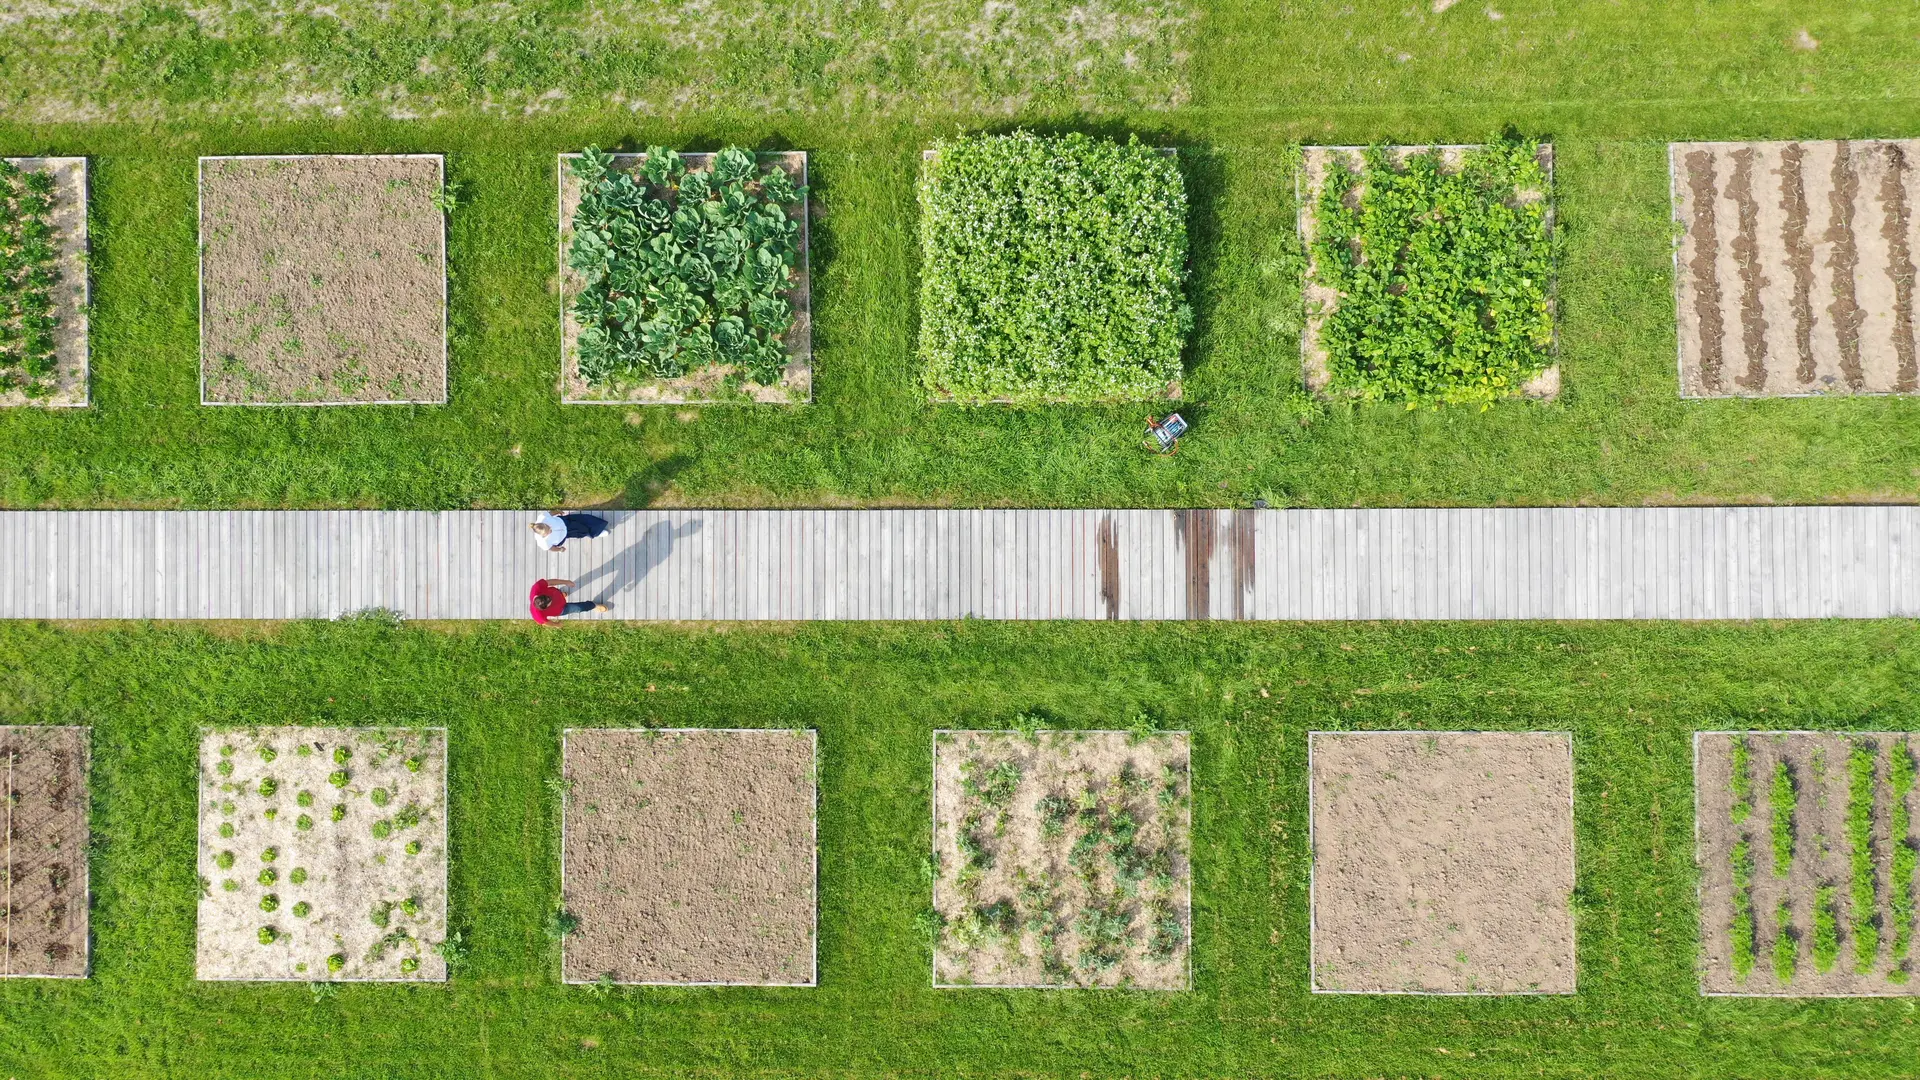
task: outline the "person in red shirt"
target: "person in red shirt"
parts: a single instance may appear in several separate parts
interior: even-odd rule
[[[530,593],[530,614],[536,623],[544,624],[586,611],[607,611],[609,607],[605,603],[571,602],[567,600],[566,591],[575,587],[575,581],[564,579],[539,579],[534,584]]]

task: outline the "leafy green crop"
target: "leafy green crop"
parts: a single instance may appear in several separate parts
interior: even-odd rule
[[[1910,746],[1903,737],[1893,742],[1889,776],[1891,790],[1890,835],[1893,839],[1890,903],[1893,934],[1891,962],[1897,967],[1888,976],[1891,981],[1904,982],[1910,977],[1905,965],[1910,953],[1915,908],[1913,879],[1920,857],[1910,837],[1912,819],[1906,803],[1915,783],[1915,767]]]
[[[1548,225],[1549,183],[1534,140],[1508,139],[1466,151],[1456,171],[1445,170],[1439,149],[1412,154],[1396,165],[1386,147],[1368,147],[1360,173],[1335,156],[1315,208],[1318,231],[1312,248],[1317,280],[1341,295],[1319,332],[1328,354],[1329,392],[1370,401],[1483,404],[1514,393],[1553,363],[1552,248]]]
[[[1871,744],[1859,743],[1853,746],[1849,759],[1849,796],[1847,831],[1851,860],[1851,886],[1852,918],[1856,968],[1863,972],[1871,967],[1877,954],[1879,943],[1878,908],[1871,832],[1876,753]]]
[[[801,204],[805,190],[777,163],[761,168],[752,152],[731,146],[712,156],[709,169],[692,169],[676,151],[649,146],[635,173],[615,168],[615,157],[591,146],[570,163],[582,188],[566,262],[585,281],[571,308],[579,327],[579,372],[588,383],[603,385],[678,377],[716,366],[729,366],[733,375],[760,385],[776,385],[789,358],[784,336],[795,320],[791,298],[800,227],[788,208]]]
[[[919,190],[923,260],[920,354],[922,385],[934,398],[969,403],[1097,402],[1162,397],[1181,376],[1181,352],[1194,320],[1183,293],[1187,274],[1186,192],[1174,159],[1132,138],[1125,144],[1075,133],[1057,138],[1018,133],[939,140],[922,169]]]
[[[51,292],[59,278],[51,217],[54,182],[51,172],[23,170],[11,162],[0,159],[0,392],[19,389],[29,398],[47,397],[55,388],[56,359],[54,331],[58,323]]]
[[[1731,856],[1733,917],[1730,929],[1731,963],[1737,981],[1744,983],[1754,967],[1755,922],[1752,907],[1751,890],[1754,870],[1752,853],[1748,841],[1743,837],[1735,843]]]
[[[1814,916],[1813,947],[1813,957],[1816,970],[1823,974],[1832,970],[1839,952],[1838,935],[1838,917],[1836,909],[1836,888],[1831,885],[1818,885],[1816,889]]]
[[[1751,753],[1746,738],[1735,735],[1731,740],[1732,761],[1731,766],[1731,788],[1733,799],[1731,810],[1731,822],[1737,826],[1743,824],[1751,814],[1754,800],[1751,770]]]
[[[1791,983],[1797,971],[1797,952],[1798,940],[1793,932],[1791,906],[1788,901],[1782,900],[1778,906],[1776,916],[1776,933],[1772,953],[1772,968],[1776,980],[1782,987]]]
[[[1796,793],[1791,770],[1786,761],[1778,760],[1775,765],[1769,796],[1769,809],[1773,876],[1781,878],[1787,877],[1791,869],[1794,845],[1794,820],[1796,801]]]

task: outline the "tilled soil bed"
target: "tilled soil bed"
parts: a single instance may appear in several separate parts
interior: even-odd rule
[[[1314,732],[1310,734],[1310,826],[1312,849],[1312,981],[1316,991],[1467,994],[1572,993],[1575,989],[1574,927],[1571,906],[1574,872],[1571,736],[1559,733],[1427,732]]]
[[[200,745],[199,870],[200,886],[196,973],[201,980],[440,981],[447,972],[438,948],[446,938],[446,742],[444,729],[278,727],[204,731]]]
[[[563,906],[579,922],[563,945],[563,980],[631,984],[815,985],[816,978],[816,762],[814,732],[794,730],[633,730],[571,729],[564,735]]]
[[[1675,290],[1679,331],[1680,387],[1683,396],[1787,396],[1824,394],[1920,392],[1920,358],[1916,357],[1915,252],[1920,249],[1920,140],[1840,142],[1674,143],[1669,149],[1676,226],[1683,230],[1676,253]]]
[[[1915,792],[1915,740],[1906,733],[1697,733],[1695,738],[1696,834],[1700,879],[1702,991],[1709,994],[1768,996],[1915,995],[1920,987],[1912,978],[1916,859],[1920,844],[1913,823],[1920,801]]]
[[[200,169],[202,399],[207,403],[274,404],[440,403],[446,401],[446,261],[443,213],[436,201],[443,188],[443,162],[438,155],[202,158]]]
[[[934,906],[940,925],[933,956],[936,986],[1099,987],[1180,990],[1190,987],[1191,861],[1190,736],[1183,732],[1140,736],[1114,731],[1037,732],[954,731],[936,733],[934,747]]]
[[[4,887],[3,934],[0,938],[0,977],[84,977],[88,971],[89,729],[84,727],[0,726],[0,887]]]

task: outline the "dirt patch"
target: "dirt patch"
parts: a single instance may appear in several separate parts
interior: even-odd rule
[[[1682,396],[1793,396],[1836,393],[1911,393],[1920,388],[1915,364],[1912,251],[1920,236],[1910,208],[1917,193],[1910,161],[1920,140],[1890,142],[1675,143],[1669,147],[1676,221],[1684,230],[1677,249],[1675,290],[1679,329],[1680,384]],[[1721,373],[1724,343],[1738,334],[1747,360],[1743,375],[1730,379]],[[1737,279],[1743,284],[1736,305],[1723,284]]]
[[[813,731],[572,729],[564,738],[563,904],[578,920],[578,931],[564,942],[563,977],[566,981],[644,984],[816,985],[816,749]]]
[[[1912,975],[1915,815],[1920,808],[1911,779],[1914,745],[1904,733],[1713,733],[1695,736],[1696,856],[1700,872],[1701,988],[1707,994],[1765,996],[1875,996],[1920,994]],[[1856,751],[1872,757],[1867,788],[1856,793],[1852,778]],[[1903,826],[1895,837],[1895,788],[1904,785]],[[1866,869],[1859,896],[1873,898],[1865,905],[1855,903],[1856,869]],[[1896,777],[1896,754],[1906,755],[1907,780]],[[1902,868],[1907,881],[1896,882],[1895,869]]]
[[[935,986],[1107,987],[1182,991],[1191,984],[1191,803],[1190,736],[1186,733],[1020,732],[936,732],[934,744],[934,908],[940,924],[934,952]]]
[[[200,168],[202,398],[205,403],[270,404],[444,403],[446,399],[445,227],[437,201],[443,189],[443,163],[438,155],[202,158]]]
[[[1364,173],[1364,146],[1312,146],[1304,148],[1303,167],[1296,180],[1297,232],[1309,258],[1303,294],[1306,302],[1306,319],[1301,342],[1304,380],[1309,391],[1324,397],[1332,380],[1327,349],[1321,339],[1322,328],[1339,305],[1340,293],[1319,280],[1314,250],[1319,228],[1317,208],[1329,171],[1337,161],[1344,161],[1351,170]],[[1520,386],[1518,396],[1542,400],[1557,398],[1561,385],[1560,365],[1556,362]],[[1439,146],[1443,169],[1455,173],[1472,145]],[[1389,156],[1396,164],[1411,156],[1435,149],[1429,146],[1387,146]],[[1538,158],[1551,184],[1554,151],[1551,144],[1541,144]],[[1548,197],[1546,191],[1515,191],[1515,202],[1529,202]],[[1549,235],[1553,226],[1553,209],[1550,202],[1545,216]],[[1364,184],[1357,187],[1353,200],[1364,198]]]
[[[565,404],[805,403],[811,401],[812,368],[809,251],[810,195],[803,195],[798,206],[789,208],[788,215],[800,225],[791,287],[782,294],[793,310],[793,323],[783,336],[790,357],[777,386],[744,382],[736,391],[725,384],[734,367],[723,363],[673,379],[622,381],[615,385],[591,385],[579,375],[579,326],[572,309],[584,281],[568,264],[567,254],[573,238],[572,221],[582,195],[579,180],[568,166],[577,154],[560,154],[558,166],[559,200],[559,239],[558,256],[562,334],[560,393]],[[807,154],[796,151],[760,153],[757,158],[785,170],[797,186],[807,186]],[[615,154],[610,171],[633,172],[643,164],[646,154]],[[680,155],[690,171],[712,171],[713,153],[689,153]]]
[[[203,731],[200,752],[198,978],[203,980],[440,981],[446,978],[445,962],[436,950],[446,935],[446,743],[444,730],[284,727]]]
[[[1563,733],[1313,733],[1309,734],[1312,865],[1312,978],[1315,991],[1439,993],[1573,993],[1576,980],[1571,896],[1574,883],[1571,737]]]
[[[55,366],[51,394],[30,399],[22,388],[0,389],[0,408],[29,404],[45,407],[77,407],[89,404],[89,293],[87,213],[88,189],[88,160],[82,157],[6,158],[24,172],[49,172],[54,180],[49,217],[53,232],[54,264],[59,276],[50,293],[57,322],[53,330]]]
[[[85,977],[89,968],[88,807],[89,729],[84,727],[0,726],[0,891],[0,977]]]

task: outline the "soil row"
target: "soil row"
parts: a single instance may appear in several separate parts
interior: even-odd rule
[[[0,917],[0,977],[42,976],[73,977],[87,973],[87,731],[80,727],[0,727],[0,818]]]

